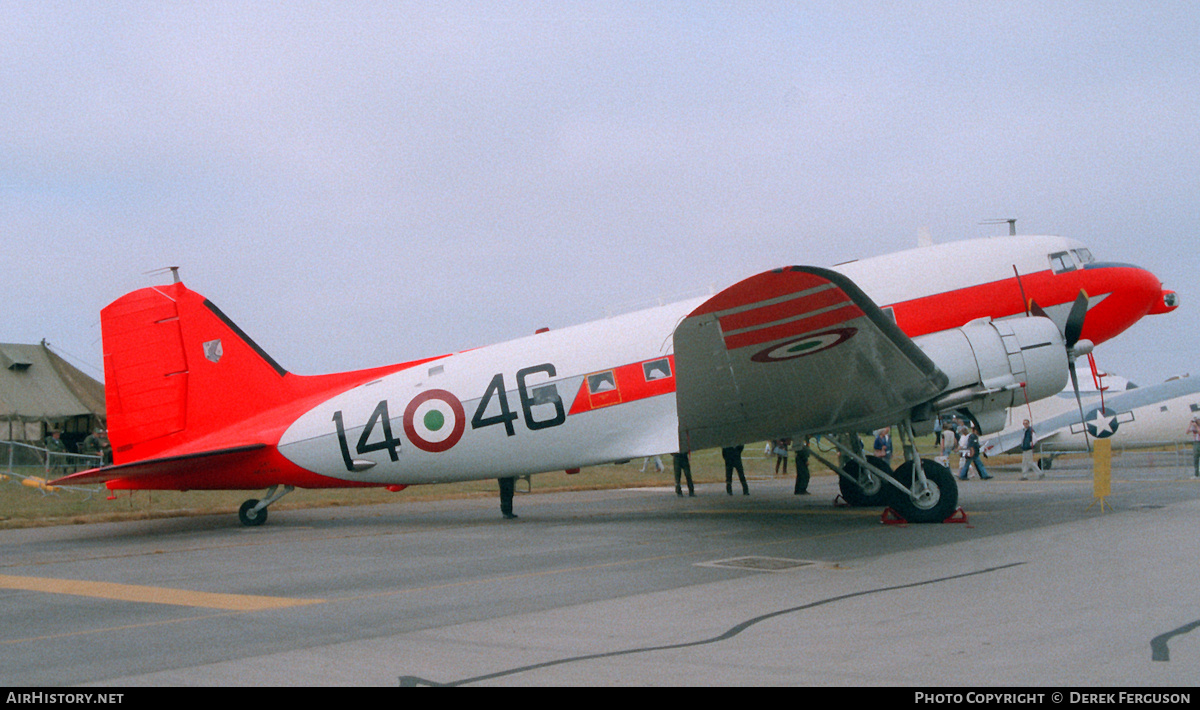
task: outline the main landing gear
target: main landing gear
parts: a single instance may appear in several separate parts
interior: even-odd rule
[[[887,486],[890,497],[888,504],[907,521],[917,523],[945,521],[955,512],[958,502],[958,490],[953,475],[947,467],[931,460],[920,459],[922,474],[913,481],[914,462],[907,461],[895,470],[894,477],[903,489]]]
[[[238,515],[240,522],[245,526],[261,526],[267,521],[267,510],[269,506],[294,490],[294,486],[290,485],[283,486],[283,490],[279,491],[280,486],[276,485],[268,489],[265,500],[251,499],[244,502],[239,508]]]
[[[882,471],[890,473],[891,469],[883,459],[873,456],[866,456],[864,465],[853,459],[846,461],[842,468],[846,475],[839,475],[839,487],[841,495],[852,507],[875,507],[887,505],[889,500],[888,487],[881,478],[872,471]]]
[[[841,454],[842,465],[833,464],[810,449],[811,454],[839,475],[839,487],[843,497],[851,506],[862,507],[890,506],[907,521],[913,523],[940,523],[950,517],[957,508],[958,498],[957,485],[949,468],[934,461],[920,458],[916,451],[910,422],[904,421],[898,428],[902,439],[906,461],[893,471],[881,458],[863,455],[861,443],[856,435],[846,434],[828,438]]]

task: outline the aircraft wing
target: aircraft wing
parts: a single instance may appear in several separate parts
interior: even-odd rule
[[[1013,427],[985,440],[981,445],[981,450],[985,455],[990,456],[1019,452],[1024,435],[1024,426]],[[1050,438],[1065,428],[1080,421],[1080,413],[1074,408],[1067,412],[1033,423],[1034,435],[1034,444]]]
[[[930,400],[946,388],[947,376],[849,278],[827,269],[795,266],[758,274],[715,295],[683,319],[674,332],[680,438],[684,451],[808,433],[859,431],[895,424],[910,408]]]
[[[1119,424],[1132,420],[1132,411],[1139,408],[1163,404],[1171,400],[1200,392],[1200,383],[1186,377],[1154,385],[1119,391],[1105,396],[1104,409],[1117,415]],[[1081,417],[1077,404],[1072,397],[1069,408],[1056,415],[1032,422],[1035,443],[1043,441],[1058,434],[1082,436]],[[985,454],[990,455],[1018,452],[1023,438],[1023,426],[1019,425],[1006,430],[984,442],[981,447]],[[1100,404],[1099,396],[1091,396],[1083,401],[1084,419],[1089,419]],[[1186,424],[1182,424],[1179,432],[1181,436]]]

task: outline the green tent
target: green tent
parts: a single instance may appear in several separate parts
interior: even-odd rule
[[[43,342],[34,345],[0,343],[0,439],[41,444],[46,435],[54,428],[62,429],[64,442],[72,449],[95,428],[104,426],[105,414],[104,385],[76,368],[54,352]]]

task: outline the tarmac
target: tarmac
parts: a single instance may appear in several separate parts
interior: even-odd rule
[[[235,515],[0,531],[0,683],[7,687],[492,686],[801,686],[947,688],[1194,688],[1200,675],[1200,556],[1196,555],[1200,482],[1183,469],[1115,468],[1112,494],[1098,503],[1086,468],[1055,470],[1044,480],[1018,481],[1016,469],[999,467],[994,480],[961,482],[958,522],[928,525],[885,523],[880,510],[840,507],[834,477],[815,477],[808,496],[794,496],[791,479],[751,479],[751,495],[726,496],[723,486],[700,486],[696,498],[676,497],[672,487],[542,494],[518,493],[515,520],[502,520],[496,500],[476,499],[275,512],[263,528],[241,528]]]

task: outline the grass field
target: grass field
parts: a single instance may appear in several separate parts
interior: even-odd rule
[[[246,499],[262,497],[263,491],[123,491],[113,494],[103,488],[62,490],[50,493],[24,485],[15,477],[0,483],[0,529],[213,514],[235,515],[239,505]],[[495,480],[473,482],[410,487],[397,493],[379,489],[296,490],[272,506],[272,511],[317,507],[365,505],[466,497],[498,497]],[[652,461],[642,473],[643,460],[587,468],[574,475],[558,472],[539,474],[517,483],[517,496],[528,490],[539,492],[640,487],[673,486],[671,456],[662,456],[664,470],[656,473]],[[695,452],[691,457],[693,478],[698,483],[724,482],[724,466],[718,449]],[[771,477],[774,471],[775,457],[763,458],[763,443],[747,445],[743,463],[748,478]],[[813,476],[830,476],[834,474],[813,459],[810,468]],[[17,470],[30,475],[44,475],[39,469]],[[794,458],[789,463],[788,475],[794,475]]]

